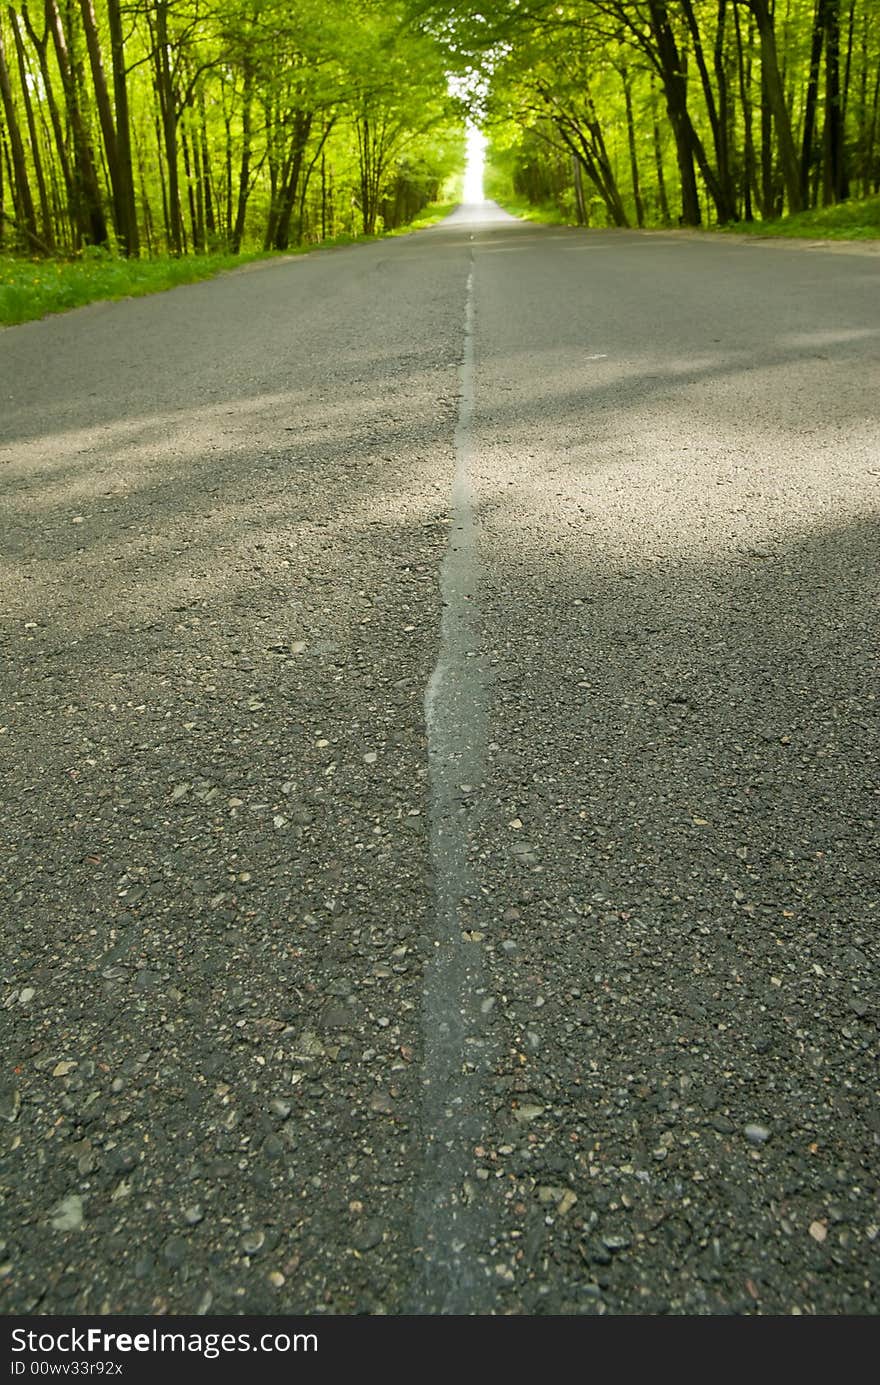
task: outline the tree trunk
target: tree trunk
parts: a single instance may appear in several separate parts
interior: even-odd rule
[[[113,221],[117,241],[121,242],[124,220],[120,218],[120,194],[117,153],[116,133],[107,86],[92,0],[78,0],[92,78],[92,86],[97,107],[112,197],[111,202]]]
[[[146,161],[143,143],[145,136],[142,131],[139,139],[138,126],[131,126],[133,161],[133,169],[137,170],[140,188],[141,214],[145,243],[148,256],[152,256],[155,250],[154,241],[154,220],[146,185],[145,166]]]
[[[681,0],[682,6],[693,43],[695,57],[701,80],[716,156],[717,174],[710,178],[701,160],[701,169],[716,207],[719,222],[723,224],[736,219],[735,198],[730,184],[729,169],[730,162],[727,141],[727,130],[719,115],[712,83],[706,63],[699,26],[690,0]],[[719,10],[719,24],[723,25],[724,8],[722,4]]]
[[[194,253],[202,253],[203,246],[202,235],[202,224],[199,214],[196,191],[197,177],[194,173],[190,155],[190,146],[186,130],[185,124],[181,123],[179,128],[180,142],[187,188],[187,199],[189,207]]]
[[[719,181],[724,192],[731,220],[737,219],[738,211],[732,158],[733,126],[729,74],[725,53],[726,45],[727,0],[718,0],[717,18],[713,54],[713,61],[718,91],[718,117],[721,135],[718,151],[719,169]]]
[[[587,208],[583,185],[583,172],[581,159],[575,154],[571,154],[573,183],[575,194],[575,201],[577,224],[581,226],[589,225]]]
[[[171,231],[168,198],[167,180],[165,173],[165,163],[163,151],[163,141],[160,116],[157,111],[154,115],[154,134],[156,142],[156,152],[162,200],[163,222],[166,246],[171,246]]]
[[[842,86],[841,107],[841,121],[845,132],[846,119],[849,96],[854,42],[855,14],[856,0],[850,0],[847,24],[847,39],[845,67]]]
[[[662,144],[660,129],[656,105],[656,94],[653,73],[651,79],[651,103],[653,134],[653,142],[655,165],[658,184],[658,201],[661,218],[664,225],[669,225],[671,221],[667,196],[663,161]]]
[[[824,9],[825,32],[826,80],[825,120],[823,136],[823,203],[828,205],[842,201],[848,194],[848,183],[845,163],[844,136],[840,79],[840,0],[825,0]]]
[[[273,245],[276,250],[284,251],[289,248],[291,223],[293,212],[296,206],[298,190],[305,152],[313,120],[313,112],[298,111],[295,116],[292,142],[286,162],[285,176],[282,181]]]
[[[178,256],[184,253],[184,238],[181,212],[178,159],[178,120],[170,56],[168,26],[168,12],[169,0],[155,0],[155,80],[160,112],[162,139],[164,147],[167,184],[167,208],[170,248],[173,255]]]
[[[3,109],[2,99],[0,99],[0,251],[2,251],[5,243],[5,229],[6,225],[4,207],[5,180],[4,173],[4,167],[7,155],[7,145],[4,132]]]
[[[641,192],[638,163],[636,139],[631,90],[627,68],[622,65],[620,72],[624,92],[630,162],[633,193],[638,228],[644,227],[644,207]]]
[[[866,121],[867,131],[865,154],[865,186],[868,191],[878,192],[880,188],[880,159],[875,167],[874,158],[874,150],[878,126],[878,113],[880,113],[880,64],[876,74],[870,120]]]
[[[13,201],[15,207],[17,228],[33,242],[38,240],[35,208],[29,181],[23,141],[17,119],[5,53],[3,37],[0,29],[0,97],[5,115],[12,169]]]
[[[693,131],[687,109],[687,91],[683,65],[664,0],[648,0],[648,9],[656,50],[656,59],[663,84],[667,110],[675,141],[680,181],[682,210],[680,220],[683,225],[698,226],[701,222],[701,214],[694,163]]]
[[[373,191],[376,180],[373,169],[375,136],[372,131],[372,125],[369,114],[365,111],[358,123],[358,133],[360,164],[361,209],[363,233],[368,236],[374,234],[377,214],[377,200]]]
[[[301,180],[301,187],[299,199],[299,210],[297,244],[301,244],[304,236],[305,204],[310,181],[319,157],[323,160],[325,145],[336,123],[337,117],[333,115],[325,124],[321,137],[314,154]]]
[[[585,172],[603,200],[611,224],[626,229],[630,223],[616,182],[598,121],[587,119],[583,125],[571,116],[564,116],[560,113],[553,117],[553,122],[568,150],[581,160]]]
[[[76,216],[84,241],[96,245],[106,245],[108,238],[106,219],[89,135],[76,78],[76,72],[67,33],[56,0],[46,0],[46,19],[51,32],[64,95],[73,148],[73,176]]]
[[[326,203],[327,211],[327,235],[332,239],[336,233],[336,215],[335,178],[333,166],[331,165],[328,172],[327,185],[327,199]]]
[[[121,250],[124,255],[135,258],[140,254],[139,232],[132,153],[131,126],[128,96],[123,26],[119,0],[107,0],[110,34],[116,126],[117,210],[117,224]]]
[[[821,56],[824,34],[825,20],[824,16],[825,0],[817,0],[813,21],[808,77],[805,98],[800,171],[800,178],[802,203],[806,208],[809,198],[810,174],[812,163]]]
[[[752,191],[756,181],[756,165],[753,130],[752,103],[750,91],[751,75],[751,46],[748,56],[744,55],[738,5],[734,4],[734,17],[737,51],[740,97],[743,110],[744,138],[743,215],[746,222],[753,222]]]
[[[800,168],[795,148],[790,116],[779,67],[774,20],[769,8],[769,0],[747,0],[754,16],[761,44],[762,78],[768,106],[773,118],[783,183],[790,213],[802,210]],[[772,192],[765,186],[765,204],[769,193],[772,204]]]
[[[237,207],[234,227],[231,239],[232,253],[239,255],[244,234],[247,204],[249,193],[252,132],[253,74],[250,64],[245,64],[243,75],[244,82],[242,112],[242,150],[239,174]]]
[[[210,149],[208,137],[204,91],[200,89],[198,98],[199,126],[198,137],[200,144],[201,182],[201,197],[204,209],[204,219],[206,248],[210,248],[207,243],[209,238],[215,242],[217,228],[215,214],[215,202],[211,171]]]
[[[38,58],[46,106],[48,110],[58,163],[61,172],[67,200],[67,216],[72,236],[73,248],[79,250],[82,240],[82,228],[77,209],[77,195],[75,181],[67,151],[67,142],[53,88],[48,59],[48,48],[49,34],[48,21],[41,38],[37,33],[30,19],[27,5],[21,5],[21,14],[27,32]]]
[[[42,239],[49,248],[54,250],[54,228],[40,148],[40,144],[33,107],[27,63],[27,58],[16,12],[10,4],[8,11],[16,52],[17,62],[28,130],[31,146],[31,155],[37,187],[40,206],[42,227]]]

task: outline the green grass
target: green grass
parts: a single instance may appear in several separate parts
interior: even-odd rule
[[[0,257],[0,324],[12,325],[68,310],[96,301],[144,295],[211,277],[224,270],[234,268],[261,257],[255,254],[200,256],[129,261],[109,255],[92,255],[74,260],[41,260]]]
[[[852,200],[833,206],[815,209],[774,220],[732,224],[719,229],[729,232],[766,237],[791,237],[815,239],[880,239],[880,195],[862,200]]]
[[[850,201],[831,207],[821,208],[774,220],[736,223],[712,229],[735,234],[744,234],[760,237],[792,237],[812,239],[835,239],[839,240],[880,239],[880,195],[867,199]],[[553,203],[531,204],[496,194],[496,199],[505,210],[523,219],[544,224],[573,225],[573,219],[566,217]]]
[[[451,214],[459,204],[458,202],[450,202],[446,203],[432,203],[416,216],[412,222],[403,227],[387,232],[387,236],[399,236],[437,224]]]
[[[69,260],[31,259],[0,255],[0,325],[16,325],[95,302],[147,295],[184,284],[197,282],[257,260],[279,257],[277,251],[270,254],[251,252],[236,256],[225,254],[128,260],[100,252],[92,252],[80,258]],[[343,234],[316,245],[305,244],[291,249],[287,254],[301,254],[371,241],[382,237]],[[456,204],[431,204],[409,226],[386,234],[399,235],[433,224],[447,216]]]
[[[561,211],[557,205],[551,202],[532,204],[525,200],[519,200],[489,191],[486,196],[492,196],[504,210],[520,219],[541,224],[574,226],[574,220]]]

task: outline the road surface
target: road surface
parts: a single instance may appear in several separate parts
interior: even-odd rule
[[[877,515],[879,262],[876,245],[821,246],[677,233],[586,232],[519,224],[486,205],[411,237],[270,263],[151,298],[93,307],[0,333],[2,568],[0,1131],[3,1153],[2,1299],[7,1313],[394,1314],[876,1314],[878,1307]]]

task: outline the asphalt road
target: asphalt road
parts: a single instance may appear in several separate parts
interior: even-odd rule
[[[876,245],[820,246],[695,235],[581,232],[516,224],[483,208],[411,237],[268,264],[147,299],[98,306],[0,332],[2,988],[0,992],[1,1302],[5,1313],[876,1314],[879,1304],[877,729],[880,259]]]

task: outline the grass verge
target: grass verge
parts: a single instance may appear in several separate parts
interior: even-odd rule
[[[0,256],[0,324],[13,325],[61,312],[96,301],[141,296],[207,278],[261,257],[257,254],[199,256],[130,261],[101,254],[74,260],[38,260]]]
[[[29,259],[0,255],[0,325],[11,326],[59,313],[94,302],[141,296],[210,278],[224,271],[235,269],[254,261],[279,257],[279,252],[170,257],[129,261],[109,254],[94,252],[76,260]],[[401,235],[439,222],[453,210],[455,204],[430,204],[409,226],[386,234]],[[383,238],[358,235],[342,235],[318,244],[294,247],[285,254],[301,254]]]
[[[388,236],[394,237],[408,234],[412,231],[426,228],[440,222],[453,212],[459,204],[457,201],[447,203],[431,203],[409,223],[405,226],[385,233]]]
[[[858,239],[880,239],[880,196],[859,200],[852,200],[833,206],[814,209],[774,220],[735,223],[718,229],[728,232],[764,237],[784,237],[851,240]]]
[[[848,240],[880,239],[880,196],[866,199],[853,200],[830,207],[820,208],[773,220],[734,223],[709,229],[727,233],[766,237]],[[495,198],[505,210],[524,220],[553,225],[574,225],[574,221],[567,217],[553,203],[531,204],[502,196]],[[649,230],[678,228],[648,227]]]
[[[488,192],[504,211],[523,220],[542,224],[571,226],[576,224],[571,218],[562,212],[556,204],[549,202],[533,204]]]

